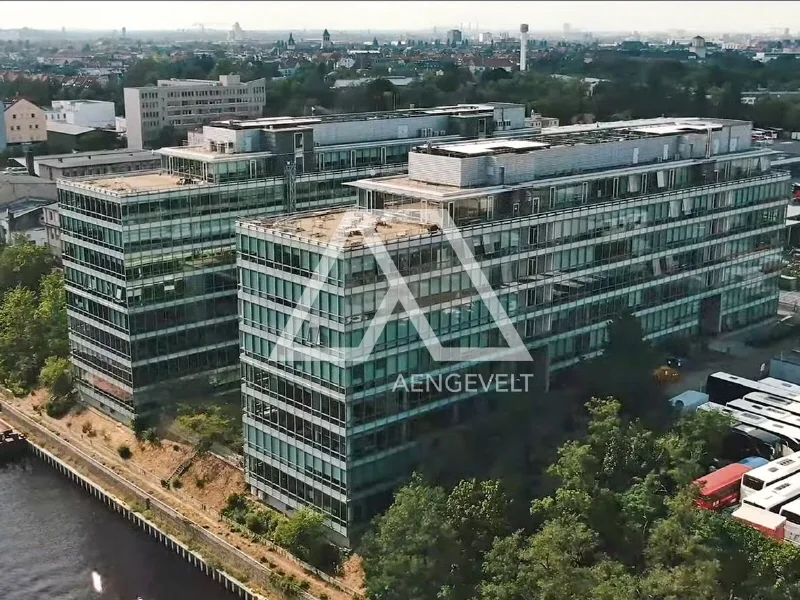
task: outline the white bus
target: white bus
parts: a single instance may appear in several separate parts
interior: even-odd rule
[[[785,535],[784,539],[796,545],[800,545],[800,500],[794,500],[785,505],[780,512],[781,516],[786,518],[785,529]]]
[[[777,407],[754,402],[748,399],[730,401],[727,406],[743,411],[763,416],[774,421],[798,428],[798,432],[800,432],[800,416],[782,408]]]
[[[783,439],[793,452],[800,450],[800,428],[775,421],[765,416],[718,404],[712,402],[708,402],[698,407],[698,410],[710,410],[722,412],[730,416],[734,421],[747,424],[771,433]]]
[[[736,376],[723,372],[716,372],[708,376],[706,383],[706,392],[712,402],[726,403],[736,399],[742,398],[747,394],[753,392],[769,393],[795,401],[800,401],[800,393],[796,394],[781,390],[773,385],[767,383],[750,380],[746,378]]]
[[[784,480],[749,495],[743,500],[743,504],[747,504],[765,510],[778,514],[785,505],[800,497],[800,474],[794,474]]]
[[[770,462],[767,464],[756,468],[744,474],[742,478],[740,497],[743,499],[752,494],[760,491],[784,480],[800,472],[800,451]]]
[[[787,392],[793,394],[800,394],[800,385],[778,379],[771,377],[767,377],[758,381],[759,383],[768,385],[784,392]]]
[[[779,408],[791,413],[800,415],[800,402],[794,401],[774,394],[759,392],[752,392],[743,396],[742,399],[759,404]]]

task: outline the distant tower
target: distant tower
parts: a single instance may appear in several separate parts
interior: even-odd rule
[[[326,50],[331,48],[332,44],[330,37],[330,35],[327,29],[325,29],[323,33],[322,43],[321,45],[321,49]]]
[[[527,55],[528,33],[528,24],[520,24],[520,60],[519,65],[520,71],[526,71],[527,65]]]
[[[290,50],[295,50],[296,47],[294,37],[293,39],[293,35],[290,31],[290,33],[287,44],[287,49]]]
[[[123,39],[126,38],[126,27],[122,27],[121,32],[122,37]]]
[[[695,36],[691,42],[690,51],[694,53],[699,59],[704,59],[706,55],[705,42],[704,38],[700,36]]]

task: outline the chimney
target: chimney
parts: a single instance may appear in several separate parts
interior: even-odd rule
[[[32,176],[36,176],[34,165],[34,159],[32,149],[30,146],[25,149],[25,157],[26,165],[28,172],[28,174]]]
[[[519,65],[520,71],[526,71],[527,63],[527,54],[528,32],[528,24],[520,24],[520,58]]]

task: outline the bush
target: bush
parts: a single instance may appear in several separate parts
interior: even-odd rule
[[[274,541],[288,550],[301,559],[315,566],[320,566],[327,552],[326,530],[323,515],[306,507],[302,507],[288,518],[280,521],[275,528]]]
[[[302,590],[307,590],[311,587],[309,581],[304,579],[299,582],[298,587]]]
[[[161,479],[160,482],[161,486],[166,489],[169,489],[170,485],[168,480],[164,479]]]
[[[122,444],[117,449],[119,456],[125,460],[126,460],[132,457],[132,452],[129,446]]]
[[[156,429],[152,427],[150,427],[143,432],[142,436],[142,440],[148,442],[153,445],[156,446],[160,445],[160,441],[161,442]]]
[[[52,399],[45,404],[45,412],[50,418],[59,419],[67,415],[76,404],[76,400],[70,395],[51,398]]]
[[[50,356],[45,361],[40,373],[39,378],[40,384],[48,389],[52,395],[61,396],[69,393],[72,389],[72,382],[70,370],[70,364],[68,358]]]
[[[88,435],[91,437],[94,432],[93,427],[91,423],[87,421],[83,423],[82,427],[82,431],[83,433]]]
[[[196,477],[195,480],[195,484],[198,489],[203,489],[205,485],[206,481],[202,478],[200,477]]]
[[[319,600],[329,600],[329,596],[324,592],[323,592],[319,594]]]
[[[182,484],[181,480],[177,479],[174,482],[173,480],[172,486],[174,489],[178,489],[182,488]]]

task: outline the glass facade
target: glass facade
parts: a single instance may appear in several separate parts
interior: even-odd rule
[[[250,179],[237,176],[236,164],[250,165],[247,160],[208,165],[188,159],[180,161],[171,155],[164,165],[177,170],[161,172],[188,177],[192,172],[211,174],[206,184],[185,185],[172,180],[159,189],[115,191],[98,179],[58,182],[71,350],[77,379],[83,398],[124,421],[185,393],[205,394],[238,389],[238,340],[234,224],[236,218],[354,203],[355,191],[341,185],[373,173],[375,168],[350,168],[297,176],[291,184],[284,176],[263,178],[264,170],[255,169]],[[383,174],[401,173],[406,165],[378,167]],[[118,178],[133,183],[150,175],[145,173]]]
[[[632,175],[611,169],[590,174],[575,184],[554,179],[440,203],[406,190],[358,192],[361,211],[389,212],[422,204],[452,218],[528,348],[546,358],[549,371],[563,369],[602,350],[607,321],[622,309],[635,311],[648,337],[710,335],[745,326],[776,312],[782,236],[789,193],[788,174],[774,171],[762,159],[733,155],[702,160],[691,166],[645,165]],[[363,523],[388,504],[394,486],[416,466],[420,444],[431,432],[467,421],[493,401],[484,394],[394,389],[398,375],[501,372],[501,363],[436,363],[403,310],[393,313],[365,363],[352,362],[389,285],[370,250],[343,248],[334,259],[325,257],[327,245],[286,229],[245,221],[237,225],[240,333],[247,481],[256,495],[282,509],[311,503],[328,516],[330,527],[346,540]],[[498,328],[444,236],[409,235],[385,246],[439,340],[446,346],[480,348],[501,346]],[[309,315],[288,350],[270,355],[295,307],[306,309]],[[303,293],[317,267],[330,272],[312,304],[303,306]]]

